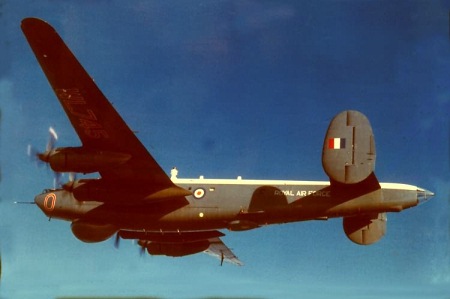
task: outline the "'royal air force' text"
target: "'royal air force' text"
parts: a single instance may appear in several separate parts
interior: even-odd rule
[[[326,197],[330,197],[331,195],[331,191],[315,190],[300,190],[296,191],[290,190],[275,190],[274,193],[275,196],[293,196],[302,197],[309,196]]]

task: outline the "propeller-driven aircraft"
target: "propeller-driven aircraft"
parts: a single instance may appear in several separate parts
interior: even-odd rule
[[[301,181],[226,179],[178,179],[176,169],[172,169],[172,177],[168,176],[149,153],[106,98],[54,29],[45,21],[34,18],[27,18],[22,21],[22,29],[53,90],[81,141],[82,146],[57,148],[53,145],[57,134],[51,129],[51,139],[45,152],[35,154],[38,159],[48,164],[56,173],[99,173],[99,179],[72,179],[60,186],[45,190],[35,197],[35,202],[47,217],[70,221],[73,234],[82,242],[102,242],[114,236],[117,244],[120,239],[133,239],[151,255],[181,256],[205,252],[217,257],[222,263],[226,261],[238,265],[243,264],[221,240],[224,234],[221,230],[240,231],[254,229],[265,225],[342,217],[344,232],[351,241],[363,245],[369,245],[381,239],[386,231],[386,214],[413,207],[433,196],[432,192],[416,186],[396,183],[379,183],[374,173],[376,154],[373,131],[367,118],[361,112],[350,110],[342,112],[333,118],[326,133],[322,149],[322,165],[330,181]]]

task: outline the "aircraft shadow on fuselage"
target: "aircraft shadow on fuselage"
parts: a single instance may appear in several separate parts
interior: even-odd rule
[[[344,184],[332,181],[330,185],[304,197],[300,197],[289,203],[286,195],[278,188],[271,186],[264,186],[257,188],[254,192],[249,206],[248,213],[245,217],[249,220],[262,221],[269,216],[272,218],[278,216],[287,220],[290,218],[297,219],[299,211],[305,211],[304,218],[313,218],[323,216],[331,209],[352,200],[373,192],[381,188],[376,178],[374,173],[373,173],[360,183],[354,184]],[[330,196],[321,196],[317,194],[326,194]]]
[[[122,204],[114,203],[108,203],[100,206],[87,213],[84,218],[84,219],[88,221],[90,220],[104,222],[117,223],[118,218],[119,219],[124,222],[128,222],[132,223],[135,215],[139,214],[146,215],[149,219],[153,219],[156,221],[164,216],[189,204],[189,201],[184,197],[177,197],[166,201],[163,200],[154,202],[144,202],[140,205],[135,202],[129,205],[121,203]],[[126,216],[130,214],[130,218]]]

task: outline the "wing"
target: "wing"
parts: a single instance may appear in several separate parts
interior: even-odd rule
[[[22,21],[22,29],[48,80],[79,137],[85,149],[90,150],[107,151],[128,154],[132,156],[129,161],[113,169],[99,172],[103,179],[123,179],[151,181],[159,189],[166,189],[174,186],[172,182],[116,111],[66,45],[58,34],[48,23],[36,18],[27,18]]]
[[[231,250],[223,243],[221,239],[217,237],[218,238],[215,238],[209,239],[210,245],[208,249],[204,252],[212,256],[219,258],[221,260],[221,264],[224,261],[240,266],[244,265],[243,264]]]

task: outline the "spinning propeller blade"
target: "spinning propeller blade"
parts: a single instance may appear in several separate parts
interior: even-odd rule
[[[28,145],[27,150],[27,154],[31,161],[35,162],[39,166],[45,163],[48,167],[49,160],[51,155],[55,148],[56,141],[58,140],[58,135],[53,127],[49,127],[49,138],[44,152],[40,152],[34,148],[31,144]],[[61,185],[61,179],[62,173],[54,172],[53,186],[55,189]]]
[[[144,242],[146,243],[140,246],[140,250],[139,253],[141,257],[144,256],[145,256],[146,244],[148,242]]]
[[[54,149],[55,144],[58,139],[58,136],[56,132],[53,127],[49,127],[49,131],[50,135],[49,140],[46,147],[46,151],[50,151]]]
[[[114,246],[117,250],[118,248],[119,250],[120,240],[119,230],[116,234],[114,242]]]
[[[48,163],[50,155],[54,149],[54,147],[58,138],[58,136],[54,128],[50,127],[49,130],[49,139],[46,145],[46,149],[44,152],[40,152],[34,148],[31,144],[28,145],[27,150],[27,154],[32,160],[37,162],[40,164],[44,163]]]
[[[62,185],[63,188],[67,191],[72,192],[74,187],[74,184],[77,178],[76,173],[70,172],[68,178],[68,182]]]

